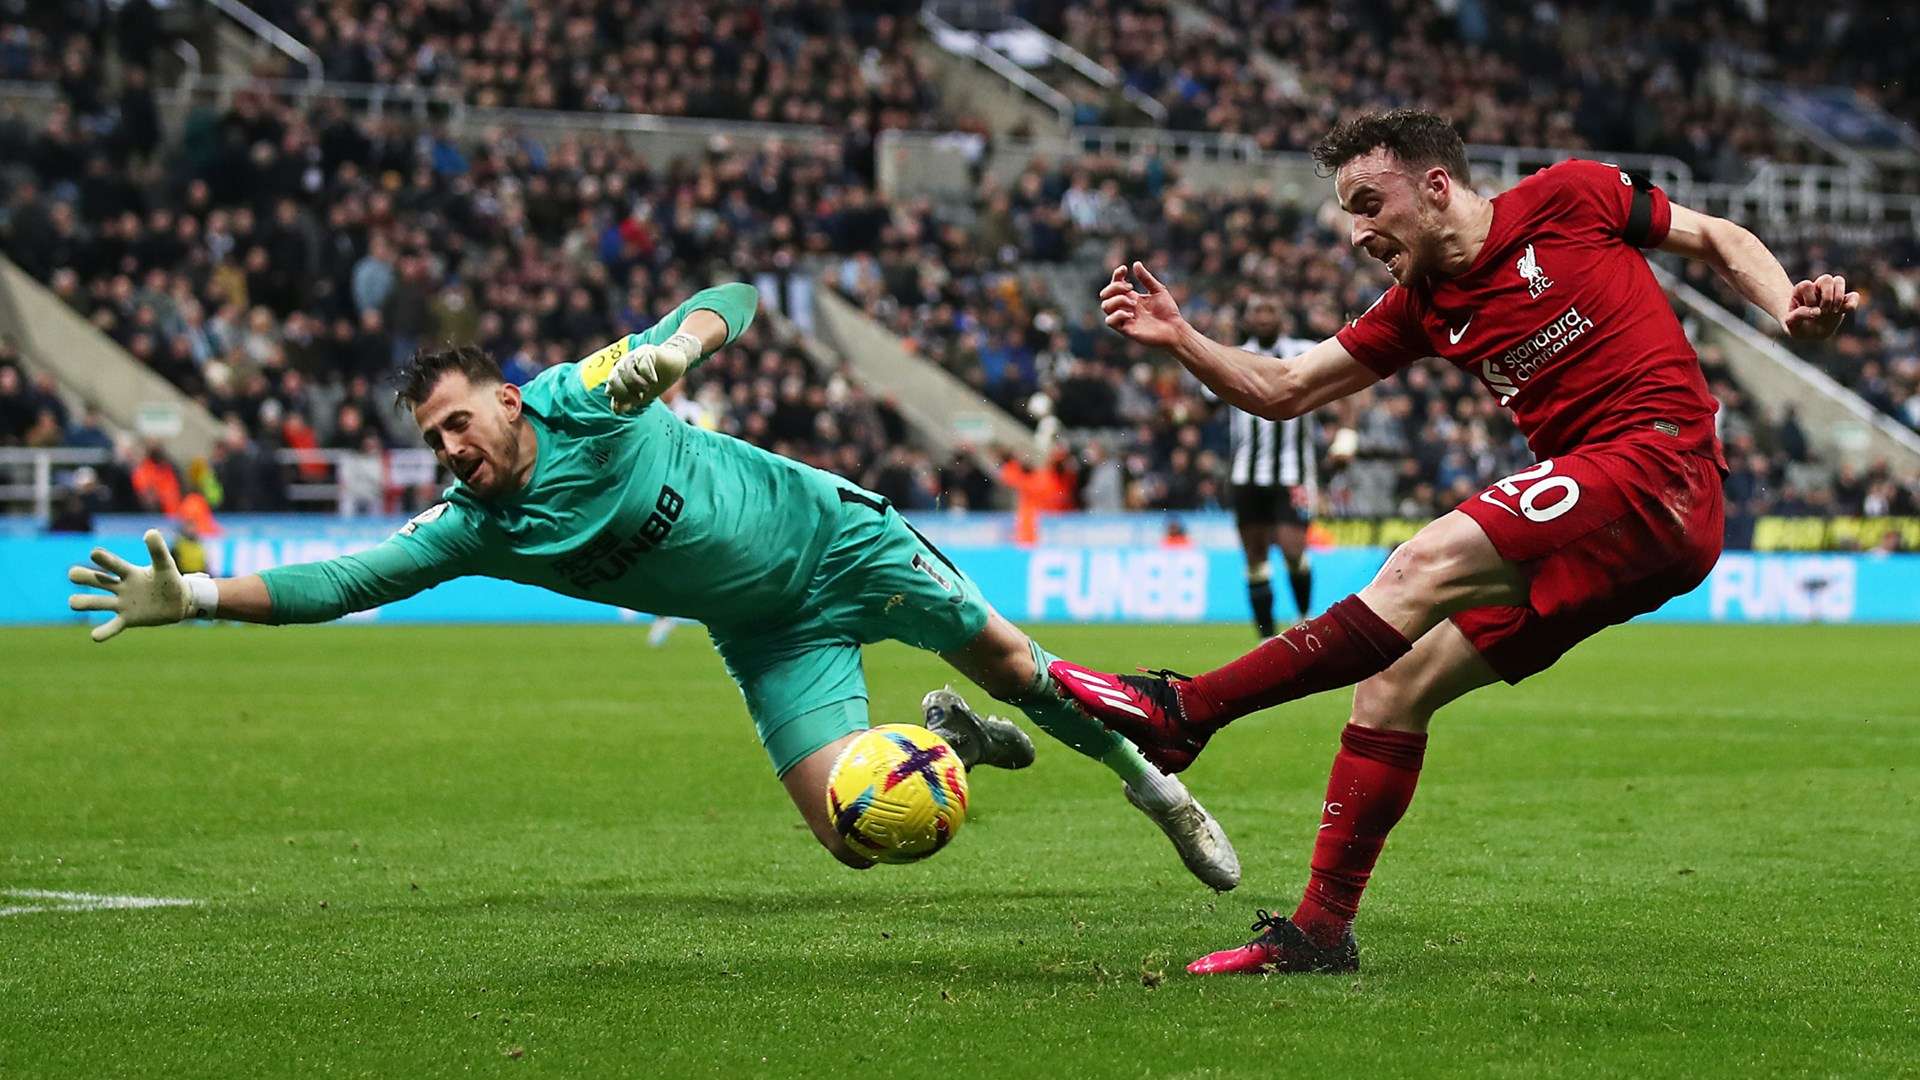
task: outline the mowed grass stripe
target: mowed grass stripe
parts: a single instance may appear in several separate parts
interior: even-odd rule
[[[1920,934],[1912,853],[1920,795],[1920,698],[1912,683],[1920,632],[1895,627],[1625,628],[1602,636],[1535,681],[1480,692],[1441,716],[1415,807],[1389,844],[1360,926],[1366,967],[1357,979],[1191,980],[1179,969],[1194,953],[1243,939],[1254,906],[1292,906],[1345,700],[1338,693],[1284,708],[1225,732],[1190,779],[1233,832],[1247,868],[1242,890],[1216,900],[1190,879],[1104,771],[1044,739],[1033,771],[975,777],[975,814],[952,848],[920,866],[849,873],[816,849],[771,778],[734,690],[697,629],[649,651],[640,628],[206,628],[132,634],[102,648],[73,628],[0,633],[0,887],[202,899],[196,908],[32,914],[0,921],[0,1074],[25,1076],[518,1074],[814,1076],[860,1069],[1016,1076],[1261,1076],[1314,1073],[1489,1076],[1913,1074]],[[1249,644],[1241,628],[1053,628],[1041,632],[1054,651],[1096,666],[1208,667]],[[887,645],[868,652],[876,720],[911,719],[921,693],[953,677],[935,658]]]

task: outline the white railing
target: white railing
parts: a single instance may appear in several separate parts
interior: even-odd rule
[[[1299,158],[1304,155],[1285,155],[1263,150],[1252,137],[1225,133],[1180,131],[1161,128],[1131,128],[1077,127],[1065,137],[1083,150],[1111,156],[1128,156],[1147,149],[1173,159],[1238,162],[1257,165],[1269,163],[1282,157]]]
[[[0,506],[27,506],[33,516],[43,521],[49,516],[54,492],[55,471],[102,465],[113,460],[110,452],[98,449],[59,448],[35,449],[0,447]]]
[[[1667,269],[1656,264],[1652,267],[1659,281],[1691,310],[1743,344],[1797,378],[1802,389],[1823,399],[1864,427],[1878,433],[1890,447],[1895,447],[1912,461],[1920,461],[1920,435],[1871,405],[1819,367],[1801,358],[1743,319],[1740,313],[1729,309],[1686,283]]]
[[[1540,169],[1570,158],[1600,159],[1643,174],[1656,185],[1672,194],[1693,184],[1693,172],[1685,162],[1669,156],[1595,151],[1579,151],[1534,147],[1514,147],[1469,143],[1467,150],[1469,160],[1476,170],[1475,182],[1482,185],[1497,177],[1500,188],[1509,187]]]
[[[324,69],[317,54],[302,42],[237,0],[205,0],[208,4],[229,17],[273,48],[305,68],[308,82],[319,83],[325,80]]]
[[[948,51],[972,59],[1054,112],[1062,124],[1071,124],[1074,104],[1064,95],[991,46],[985,34],[958,28],[935,13],[930,5],[921,9],[919,21],[935,44]]]
[[[342,516],[385,513],[388,502],[405,505],[399,495],[422,484],[442,487],[450,480],[431,452],[421,447],[369,453],[356,451],[280,449],[273,458],[284,470],[288,508],[310,512],[338,511]],[[0,507],[20,511],[43,521],[49,516],[55,496],[75,468],[105,466],[115,459],[111,452],[96,449],[0,447]]]
[[[405,84],[379,84],[263,78],[246,75],[203,75],[191,86],[175,87],[160,93],[162,103],[175,109],[208,102],[224,109],[240,93],[262,94],[292,102],[304,108],[319,100],[333,100],[350,104],[376,116],[400,110],[419,118],[460,119],[468,108],[459,93],[443,87],[426,88]]]
[[[312,449],[282,449],[275,452],[275,461],[288,469],[287,499],[306,508],[333,507],[344,517],[384,512],[384,504],[402,491],[424,484],[443,485],[448,479],[432,452],[421,447],[373,452]]]
[[[1156,125],[1164,125],[1168,118],[1168,110],[1158,101],[1136,88],[1126,85],[1117,73],[1096,62],[1071,46],[1047,34],[1023,19],[1008,18],[1009,28],[1036,36],[1053,60],[1074,71],[1082,77],[1107,91],[1118,89],[1123,99],[1136,107]]]

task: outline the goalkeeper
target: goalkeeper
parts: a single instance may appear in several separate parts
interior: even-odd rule
[[[178,573],[157,532],[147,534],[153,565],[142,568],[96,548],[93,567],[74,567],[69,580],[104,591],[71,597],[74,610],[113,612],[92,634],[103,642],[127,627],[162,625],[197,617],[277,624],[323,622],[399,600],[458,576],[480,575],[535,585],[574,597],[706,623],[782,783],[819,841],[842,862],[862,868],[869,863],[845,845],[826,812],[825,781],[841,749],[870,724],[860,648],[887,638],[936,652],[995,697],[1022,710],[1041,729],[1121,776],[1126,797],[1166,832],[1188,869],[1215,890],[1238,884],[1238,860],[1223,831],[1177,779],[1151,767],[1131,744],[1087,718],[1059,692],[1047,672],[1052,656],[989,607],[974,583],[878,496],[833,475],[683,422],[656,399],[688,370],[747,329],[758,305],[752,286],[730,283],[698,293],[644,333],[627,335],[583,360],[548,369],[522,388],[506,383],[494,359],[474,346],[418,352],[400,374],[398,400],[411,409],[425,442],[458,480],[443,498],[378,546],[358,554],[225,580]],[[974,713],[956,694],[944,689],[926,695],[924,723],[948,740],[966,763],[1021,768],[1032,761],[1033,747],[1017,725]]]

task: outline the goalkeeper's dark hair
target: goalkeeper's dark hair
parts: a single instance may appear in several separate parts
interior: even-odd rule
[[[396,404],[410,410],[427,398],[442,377],[451,372],[459,372],[475,385],[502,384],[505,380],[501,367],[493,357],[478,345],[468,344],[440,349],[419,348],[396,372],[393,380]]]
[[[1415,108],[1397,108],[1386,112],[1362,114],[1340,122],[1312,148],[1311,154],[1319,170],[1326,176],[1376,148],[1384,148],[1410,169],[1423,170],[1436,166],[1445,168],[1458,184],[1470,184],[1469,166],[1463,141],[1450,120],[1432,112]]]

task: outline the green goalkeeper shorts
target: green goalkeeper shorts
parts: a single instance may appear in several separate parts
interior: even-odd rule
[[[738,685],[777,774],[782,775],[808,755],[841,736],[868,727],[861,645],[889,639],[937,652],[949,652],[970,643],[984,628],[992,610],[972,580],[918,533],[885,501],[855,489],[841,489],[841,529],[822,560],[801,610],[776,627],[710,627],[716,647]]]

